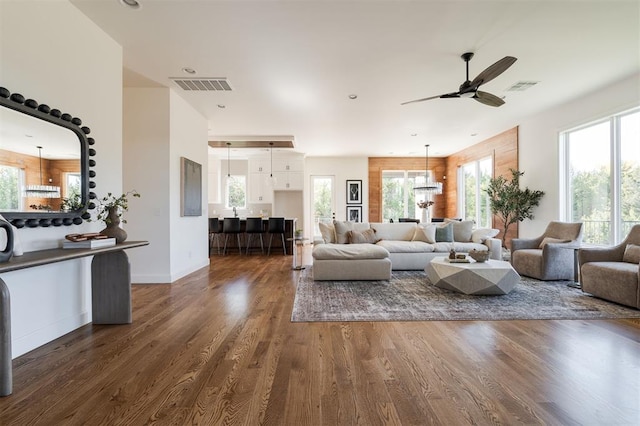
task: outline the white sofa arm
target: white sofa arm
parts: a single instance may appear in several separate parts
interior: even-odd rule
[[[323,238],[321,237],[314,237],[313,241],[313,245],[316,245],[325,244],[325,242]]]
[[[495,238],[488,238],[483,242],[489,248],[490,252],[490,259],[497,260],[502,260],[502,240]]]

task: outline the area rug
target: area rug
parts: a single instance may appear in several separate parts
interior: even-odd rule
[[[640,318],[640,311],[595,298],[577,289],[567,286],[567,281],[540,281],[523,277],[510,294],[498,296],[471,296],[439,288],[430,283],[423,271],[394,271],[390,281],[313,281],[312,271],[309,267],[301,273],[298,281],[291,321],[296,322],[327,321],[418,321],[443,320],[585,319]]]

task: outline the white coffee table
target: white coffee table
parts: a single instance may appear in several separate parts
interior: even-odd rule
[[[426,266],[425,271],[430,281],[438,287],[471,295],[503,295],[509,293],[520,280],[520,276],[513,268],[510,263],[505,261],[491,260],[484,262],[476,262],[471,259],[471,263],[449,263],[445,257],[436,257]]]

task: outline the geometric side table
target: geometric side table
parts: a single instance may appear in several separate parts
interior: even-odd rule
[[[501,295],[508,294],[520,280],[520,276],[513,268],[510,263],[505,261],[491,260],[484,262],[458,263],[449,263],[445,257],[436,257],[425,268],[428,278],[435,286],[446,289],[470,295]]]

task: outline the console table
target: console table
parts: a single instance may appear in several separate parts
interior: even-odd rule
[[[0,274],[17,270],[86,257],[93,256],[91,267],[92,319],[93,324],[129,324],[132,320],[130,267],[127,255],[123,250],[148,245],[148,241],[128,241],[114,246],[90,249],[53,249],[30,252],[18,257],[13,257],[8,262],[0,263]],[[0,396],[6,396],[12,394],[12,366],[10,296],[8,287],[0,277]]]

